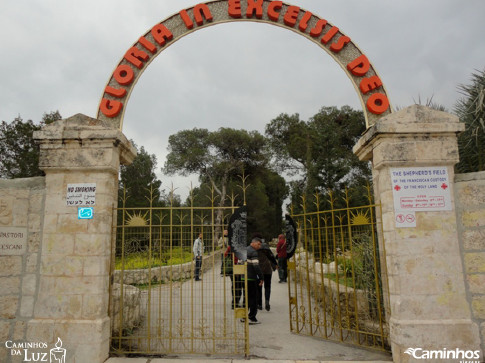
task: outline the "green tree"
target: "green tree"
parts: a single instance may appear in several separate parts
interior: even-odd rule
[[[248,236],[250,236],[257,231],[268,241],[277,236],[283,231],[283,203],[288,194],[288,188],[284,178],[274,171],[267,168],[260,168],[257,170],[253,169],[248,171],[250,173],[248,179],[249,187],[247,191],[248,223]]]
[[[44,113],[42,118],[41,125],[44,124],[46,124],[47,125],[51,123],[62,119],[62,117],[58,110],[54,111],[49,112],[51,113]]]
[[[275,172],[265,167],[256,167],[254,168],[249,168],[246,181],[248,187],[246,191],[246,202],[248,210],[248,237],[257,232],[261,233],[267,240],[277,236],[283,229],[282,208],[283,202],[288,193],[288,189],[285,180]],[[243,197],[241,176],[235,173],[230,176],[227,188],[228,196],[235,197],[234,205],[239,206],[243,205]],[[201,185],[193,190],[193,200],[194,206],[207,206],[208,202],[211,197],[211,183],[206,179]],[[225,215],[226,223],[230,213],[226,211]],[[225,206],[231,205],[228,197]],[[189,200],[186,204],[190,204]]]
[[[458,87],[460,92],[464,97],[455,103],[455,112],[466,127],[465,131],[460,134],[458,138],[460,161],[456,166],[457,171],[462,173],[482,171],[485,170],[485,69],[472,74],[471,79],[471,83],[467,85],[462,84]]]
[[[371,171],[368,163],[359,161],[357,157],[353,154],[352,149],[365,128],[363,112],[354,110],[348,106],[344,106],[340,109],[333,107],[324,107],[308,121],[301,121],[298,114],[290,115],[282,114],[268,124],[266,128],[266,134],[268,138],[274,160],[280,170],[290,171],[290,175],[300,175],[299,179],[294,180],[290,183],[292,203],[299,206],[299,199],[303,194],[310,200],[316,189],[324,193],[342,191],[345,187],[360,188],[371,180]]]
[[[42,126],[61,119],[59,111],[44,114],[39,125],[30,120],[25,121],[19,116],[10,123],[2,121],[0,125],[0,178],[21,178],[39,176],[45,175],[39,168],[39,148],[33,138],[33,132],[40,130]]]
[[[122,190],[126,189],[128,197],[126,203],[126,207],[145,207],[150,205],[149,197],[150,195],[150,190],[153,190],[156,196],[153,205],[155,207],[163,205],[162,201],[165,197],[160,189],[162,182],[157,177],[155,173],[157,166],[157,160],[155,155],[147,152],[143,146],[138,149],[134,142],[131,140],[137,151],[137,155],[131,165],[122,165],[120,168],[120,179],[119,186],[121,195]]]
[[[227,194],[227,187],[232,175],[248,167],[260,167],[266,165],[268,160],[265,150],[265,137],[255,131],[237,130],[229,128],[224,128],[211,132],[206,129],[195,128],[191,130],[183,130],[169,137],[168,156],[163,171],[170,175],[178,173],[182,175],[198,174],[201,181],[209,183],[215,191],[219,198],[219,205],[224,206]],[[222,211],[218,210],[217,217],[218,224],[222,221]]]

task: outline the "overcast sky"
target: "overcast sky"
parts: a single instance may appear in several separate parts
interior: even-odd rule
[[[357,109],[361,107],[355,89],[339,65],[322,49],[296,33],[276,26],[247,22],[237,22],[217,25],[189,34],[163,51],[147,68],[136,85],[126,108],[123,130],[126,136],[157,156],[159,169],[164,165],[168,136],[181,130],[202,127],[216,131],[220,126],[264,132],[266,124],[281,113],[299,113],[302,119],[308,119],[323,106],[338,106],[349,105]],[[117,64],[129,47],[152,26],[173,14],[201,2],[186,0],[0,0],[0,120],[11,122],[17,116],[39,122],[43,113],[58,110],[65,119],[79,112],[95,118],[103,89]],[[485,68],[485,0],[407,0],[403,1],[373,0],[294,0],[287,3],[299,6],[339,27],[370,59],[384,83],[393,106],[407,107],[420,97],[424,104],[429,97],[451,110],[459,96],[456,85],[469,82],[471,73]],[[174,179],[180,189],[185,189],[190,180],[160,176],[166,188]]]

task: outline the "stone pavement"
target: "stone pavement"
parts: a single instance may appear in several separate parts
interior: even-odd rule
[[[271,310],[268,312],[264,310],[258,312],[257,318],[262,324],[249,326],[250,332],[250,360],[256,362],[293,363],[298,361],[315,362],[386,362],[393,361],[389,353],[359,348],[350,345],[321,340],[316,338],[292,334],[289,329],[288,287],[286,283],[278,283],[278,275],[274,272],[272,281]],[[125,358],[119,357],[108,359],[106,363],[178,363],[182,361],[204,362],[215,361],[219,363],[242,363],[246,361],[243,356],[239,357],[217,356],[213,357],[184,355],[180,356],[171,355],[164,357]]]
[[[186,357],[184,358],[115,358],[111,358],[105,363],[179,363],[184,361],[188,361],[200,363],[212,362],[216,361],[216,363],[244,363],[248,361],[244,359],[236,359],[214,358],[204,358]],[[340,363],[344,362],[365,363],[369,363],[369,361],[329,361],[307,360],[278,360],[270,359],[250,358],[251,363]],[[373,360],[370,362],[377,363],[386,363],[389,361],[377,361]]]

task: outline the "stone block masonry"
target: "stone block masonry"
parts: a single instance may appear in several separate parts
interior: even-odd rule
[[[43,212],[45,201],[45,179],[41,177],[10,180],[0,180],[0,362],[11,362],[10,350],[6,348],[5,344],[7,340],[25,341],[27,339],[26,330],[29,322],[33,317],[33,313],[39,286],[41,238],[41,234],[43,223]]]
[[[467,298],[470,304],[472,312],[472,318],[480,327],[481,350],[485,353],[485,172],[476,172],[478,173],[457,174],[455,178],[456,211],[458,224],[458,228],[466,282]]]
[[[108,358],[110,321],[108,310],[113,208],[116,204],[119,163],[131,163],[136,152],[120,131],[98,120],[82,115],[75,116],[48,125],[34,135],[41,147],[40,167],[47,173],[45,177],[0,181],[0,363],[20,362],[24,359],[5,345],[33,344],[38,348],[29,348],[31,353],[45,352],[54,347],[58,338],[62,339],[62,347],[67,351],[66,362],[83,363],[87,362],[102,363]],[[454,176],[453,167],[458,160],[456,134],[464,128],[454,116],[416,105],[383,118],[366,132],[354,149],[361,160],[372,160],[375,197],[382,207],[382,221],[379,238],[383,281],[389,280],[384,286],[386,309],[390,323],[389,333],[395,362],[409,362],[408,348],[439,349],[485,350],[485,172]],[[391,167],[446,166],[450,181],[452,211],[416,211],[416,228],[396,229],[390,173]],[[93,220],[79,220],[76,208],[66,204],[67,184],[96,183],[96,200]]]
[[[108,316],[109,286],[113,208],[117,205],[118,173],[120,161],[130,163],[137,152],[121,132],[98,120],[79,114],[66,119],[47,125],[33,135],[40,145],[40,167],[45,173],[45,194],[44,227],[42,231],[42,247],[39,270],[39,288],[36,300],[31,308],[33,316],[27,327],[27,340],[34,339],[53,344],[57,338],[62,339],[66,350],[66,361],[78,363],[87,362],[102,362],[108,358],[110,320]],[[67,185],[87,183],[96,185],[94,215],[92,219],[78,219],[78,208],[67,204]]]
[[[389,280],[384,292],[387,305],[386,312],[390,318],[390,338],[394,362],[406,362],[413,358],[405,352],[410,348],[420,348],[424,350],[457,349],[477,351],[480,347],[480,330],[476,314],[481,315],[483,302],[477,294],[474,300],[467,299],[464,268],[468,264],[469,273],[480,275],[482,254],[478,253],[471,254],[463,260],[458,237],[460,228],[455,211],[458,203],[451,192],[450,208],[433,211],[416,211],[416,227],[398,229],[391,178],[391,168],[422,167],[445,167],[450,181],[454,181],[454,165],[459,161],[456,134],[465,129],[456,116],[418,105],[414,105],[381,119],[367,131],[353,149],[361,160],[372,160],[375,202],[382,204],[382,228],[379,232],[379,242],[381,254],[385,251],[382,280]],[[483,225],[482,212],[477,210],[462,213],[462,225],[472,228]],[[477,239],[471,239],[468,244],[478,244]],[[449,188],[454,192],[455,185],[451,182]],[[481,284],[475,279],[474,284]]]

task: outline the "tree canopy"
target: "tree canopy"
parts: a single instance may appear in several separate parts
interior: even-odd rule
[[[157,159],[155,155],[147,152],[143,146],[138,149],[132,139],[131,141],[137,150],[137,155],[131,165],[120,165],[120,180],[119,185],[120,191],[125,188],[129,197],[126,202],[126,207],[145,207],[150,205],[149,199],[151,190],[153,190],[155,198],[153,201],[153,207],[161,206],[163,198],[162,191],[160,190],[162,182],[157,177],[155,173],[157,166]]]
[[[207,180],[219,195],[220,205],[224,205],[227,192],[227,186],[231,175],[241,171],[245,168],[258,166],[265,166],[268,161],[265,151],[265,137],[255,131],[237,130],[229,128],[222,128],[212,132],[206,129],[195,128],[191,130],[183,130],[169,137],[168,154],[163,171],[170,175],[177,173],[184,175],[194,173],[199,174],[201,181]]]
[[[481,171],[485,170],[485,69],[472,74],[471,79],[471,83],[467,85],[462,84],[458,88],[463,97],[455,105],[455,112],[459,117],[461,121],[465,123],[466,128],[464,132],[459,135],[458,140],[460,160],[456,167],[458,171],[464,173]]]
[[[256,232],[262,233],[263,237],[269,240],[275,237],[282,232],[283,227],[282,210],[283,202],[288,194],[288,189],[284,178],[274,171],[266,167],[259,167],[248,169],[245,181],[247,188],[245,197],[248,210],[248,215],[247,219],[248,227],[248,237]],[[239,206],[243,205],[242,176],[235,173],[230,176],[227,188],[227,193],[229,197],[235,196],[234,205]],[[211,183],[206,179],[201,185],[193,190],[193,206],[207,206],[208,201],[211,197]],[[231,205],[228,197],[225,204],[227,206]],[[189,200],[186,204],[190,204]]]
[[[324,193],[341,190],[347,187],[359,188],[371,181],[371,173],[369,164],[361,161],[353,154],[352,149],[358,139],[365,130],[365,123],[362,111],[357,111],[348,106],[344,106],[340,109],[333,107],[324,107],[307,121],[300,120],[299,114],[281,114],[266,126],[266,134],[276,166],[281,171],[285,170],[296,176],[300,177],[290,182],[293,202],[297,201],[302,194],[310,197],[317,189]]]
[[[39,148],[33,138],[33,132],[39,130],[44,125],[61,119],[62,118],[58,111],[47,113],[45,112],[40,123],[36,124],[31,120],[24,121],[19,114],[10,124],[2,120],[0,127],[0,178],[24,178],[45,175],[39,168]]]

